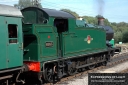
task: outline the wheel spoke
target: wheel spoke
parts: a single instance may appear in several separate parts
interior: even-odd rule
[[[76,71],[76,69],[74,68],[70,68],[70,70],[68,72],[69,75],[74,75]]]
[[[52,74],[48,73],[47,76],[50,76]]]
[[[96,65],[91,65],[87,67],[90,69],[90,70],[94,68],[95,66]]]
[[[46,80],[51,83],[53,82],[53,69],[51,67],[47,67],[46,70]]]
[[[51,80],[51,75],[47,78],[50,80]]]

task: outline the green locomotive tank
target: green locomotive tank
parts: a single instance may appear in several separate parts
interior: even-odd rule
[[[24,42],[24,63],[28,65],[29,70],[32,72],[31,76],[32,79],[32,74],[34,75],[38,75],[39,80],[43,80],[41,78],[45,79],[48,82],[53,82],[53,75],[55,76],[55,80],[62,77],[66,75],[72,75],[78,70],[84,68],[82,67],[87,67],[90,69],[94,68],[96,64],[100,63],[104,65],[106,65],[107,61],[109,61],[112,52],[113,53],[114,53],[114,49],[106,46],[106,33],[104,29],[97,26],[97,27],[85,23],[85,21],[81,20],[76,20],[74,16],[66,12],[49,9],[44,8],[42,9],[35,7],[28,7],[22,10],[21,10],[24,17],[23,22]],[[30,77],[30,76],[27,72],[28,77]]]
[[[63,12],[58,11],[49,9],[41,9],[34,7],[28,7],[30,8],[23,9],[22,12],[24,16],[24,22],[23,26],[24,36],[24,45],[25,47],[24,52],[25,50],[24,56],[24,60],[29,61],[43,61],[52,60],[61,57],[73,57],[74,55],[85,54],[96,52],[99,52],[107,50],[106,47],[106,35],[104,30],[99,28],[93,27],[85,27],[85,25],[79,26],[75,24],[77,24],[75,18],[75,17],[70,14]],[[64,24],[60,26],[55,25],[62,22]],[[51,11],[51,15],[50,13]]]
[[[0,63],[1,63],[0,68],[0,85],[3,85],[3,82],[7,84],[8,84],[8,82],[14,82],[12,81],[13,80],[9,81],[9,79],[14,79],[15,81],[19,81],[17,80],[16,79],[17,75],[21,72],[23,64],[23,46],[22,29],[22,21],[21,23],[22,16],[23,18],[21,11],[11,6],[3,5],[0,4],[0,21],[1,19],[0,24],[0,29],[1,27],[0,34]],[[5,80],[8,79],[7,81]]]

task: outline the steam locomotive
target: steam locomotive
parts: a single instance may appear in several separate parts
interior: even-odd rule
[[[52,82],[57,81],[61,78],[68,75],[73,75],[78,71],[88,68],[88,69],[92,69],[96,66],[101,65],[106,65],[107,63],[114,54],[115,51],[120,51],[120,48],[114,47],[110,42],[110,41],[113,37],[114,32],[113,31],[111,27],[102,25],[103,18],[99,17],[99,25],[95,26],[87,24],[84,20],[77,20],[72,14],[62,11],[60,11],[52,9],[33,7],[28,7],[21,10],[21,11],[11,6],[4,5],[0,5],[0,21],[1,19],[0,28],[1,28],[0,35],[0,48],[1,46],[0,53],[1,57],[0,58],[1,65],[0,66],[0,84],[9,84],[17,82],[17,83],[30,84],[30,83],[35,84],[41,85],[44,81],[47,82]]]

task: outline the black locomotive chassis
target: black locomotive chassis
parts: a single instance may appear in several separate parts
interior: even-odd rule
[[[52,83],[57,81],[61,78],[65,76],[72,75],[79,71],[81,71],[87,69],[92,69],[96,67],[94,66],[102,65],[106,65],[108,61],[109,62],[111,57],[113,56],[115,52],[120,52],[121,50],[121,48],[119,47],[115,48],[108,48],[107,51],[103,51],[95,53],[92,53],[84,55],[74,56],[66,58],[64,58],[62,57],[55,60],[48,61],[43,63],[42,71],[40,72],[34,72],[30,71],[22,72],[24,73],[20,76],[21,80],[22,78],[25,79],[27,85],[28,84],[32,84],[36,83],[40,84],[44,82],[48,82]]]
[[[43,72],[43,79],[47,82],[53,82],[63,77],[63,76],[72,75],[76,73],[78,71],[85,69],[92,69],[96,66],[101,65],[106,65],[107,63],[108,62],[109,62],[111,57],[113,56],[115,52],[120,52],[121,50],[121,48],[119,47],[115,47],[117,48],[108,48],[107,51],[103,51],[96,53],[92,53],[84,55],[74,56],[66,58],[64,58],[62,57],[55,60],[45,62],[44,61],[42,70]]]

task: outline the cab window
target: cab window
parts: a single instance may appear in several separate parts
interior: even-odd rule
[[[68,20],[66,19],[55,19],[54,21],[54,25],[57,29],[57,31],[58,33],[63,32],[67,32],[68,30]]]

